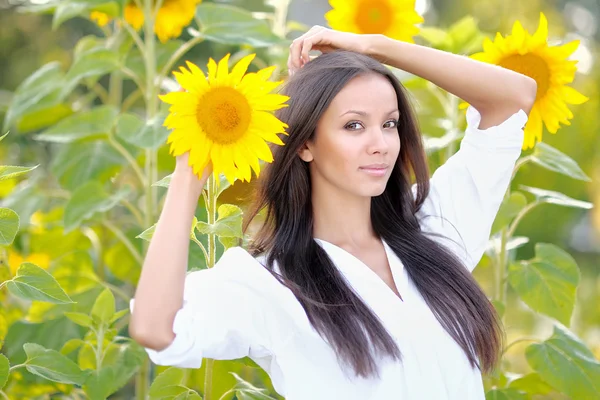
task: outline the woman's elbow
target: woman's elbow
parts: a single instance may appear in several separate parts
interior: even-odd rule
[[[522,75],[523,79],[523,82],[520,86],[518,97],[520,107],[528,114],[529,114],[535,102],[537,95],[537,82],[532,78],[528,76]]]
[[[166,348],[173,342],[176,335],[172,332],[159,333],[156,329],[152,329],[134,324],[129,324],[128,330],[130,337],[143,347],[157,351],[160,351]]]

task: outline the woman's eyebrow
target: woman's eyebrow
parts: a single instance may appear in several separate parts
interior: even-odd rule
[[[340,115],[340,117],[343,116],[347,114],[355,114],[363,116],[368,116],[368,113],[364,111],[356,110],[348,110]],[[399,109],[394,109],[387,113],[386,115],[389,115],[399,111]]]

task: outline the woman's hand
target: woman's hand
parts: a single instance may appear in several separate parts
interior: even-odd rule
[[[193,168],[189,164],[189,151],[179,156],[176,157],[176,165],[173,176],[174,176],[183,181],[187,185],[191,186],[194,190],[200,194],[208,178],[212,172],[213,168],[211,162],[206,166],[200,179],[193,171]]]
[[[325,53],[336,50],[346,50],[366,54],[369,47],[368,40],[373,35],[364,35],[332,30],[321,26],[313,26],[309,31],[293,41],[290,47],[290,52],[288,60],[288,68],[291,75],[309,61],[309,52],[312,50],[317,50]]]

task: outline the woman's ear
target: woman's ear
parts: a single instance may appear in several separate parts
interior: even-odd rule
[[[305,142],[298,151],[298,154],[301,159],[305,162],[309,162],[313,161],[314,158],[311,151],[308,146]]]

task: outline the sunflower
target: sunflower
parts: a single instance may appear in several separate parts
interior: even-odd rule
[[[413,43],[413,36],[417,34],[419,30],[415,25],[423,22],[423,18],[415,11],[415,0],[329,0],[332,10],[328,11],[325,16],[331,28],[342,31],[365,34],[383,34],[391,38]]]
[[[540,22],[537,30],[532,36],[524,29],[518,20],[514,23],[511,35],[504,37],[497,32],[494,42],[486,38],[483,43],[484,51],[470,56],[477,60],[497,65],[519,72],[536,80],[537,84],[537,95],[525,129],[524,149],[534,148],[536,142],[541,141],[542,137],[543,124],[550,133],[556,133],[561,124],[570,125],[569,120],[574,117],[567,104],[582,104],[589,99],[567,85],[573,81],[576,70],[576,61],[567,59],[578,47],[580,41],[574,41],[558,46],[551,46],[547,45],[548,31],[547,20],[544,14],[540,12]]]
[[[183,28],[189,25],[194,17],[196,11],[196,7],[202,0],[163,0],[160,8],[157,13],[154,27],[154,31],[161,42],[165,42],[172,38],[176,38],[180,36]],[[134,29],[140,30],[144,23],[144,16],[143,11],[138,7],[134,1],[129,1],[125,7],[124,12],[124,18]],[[95,11],[90,14],[90,19],[94,21],[100,26],[104,26],[110,21],[110,17],[104,13]]]
[[[170,154],[177,156],[190,151],[189,162],[197,176],[201,176],[205,167],[212,161],[214,176],[222,172],[231,183],[237,178],[250,182],[252,168],[258,178],[260,171],[259,159],[269,163],[273,161],[272,152],[266,142],[283,145],[278,133],[285,133],[286,124],[278,119],[270,112],[286,106],[287,96],[269,93],[282,83],[267,81],[276,67],[269,67],[254,73],[246,73],[248,67],[256,55],[252,54],[242,59],[228,72],[229,53],[218,64],[211,58],[208,63],[208,77],[193,63],[187,62],[188,69],[181,67],[179,72],[175,70],[174,77],[185,91],[173,92],[160,96],[161,100],[171,105],[164,125],[172,131],[167,140],[170,145]]]

